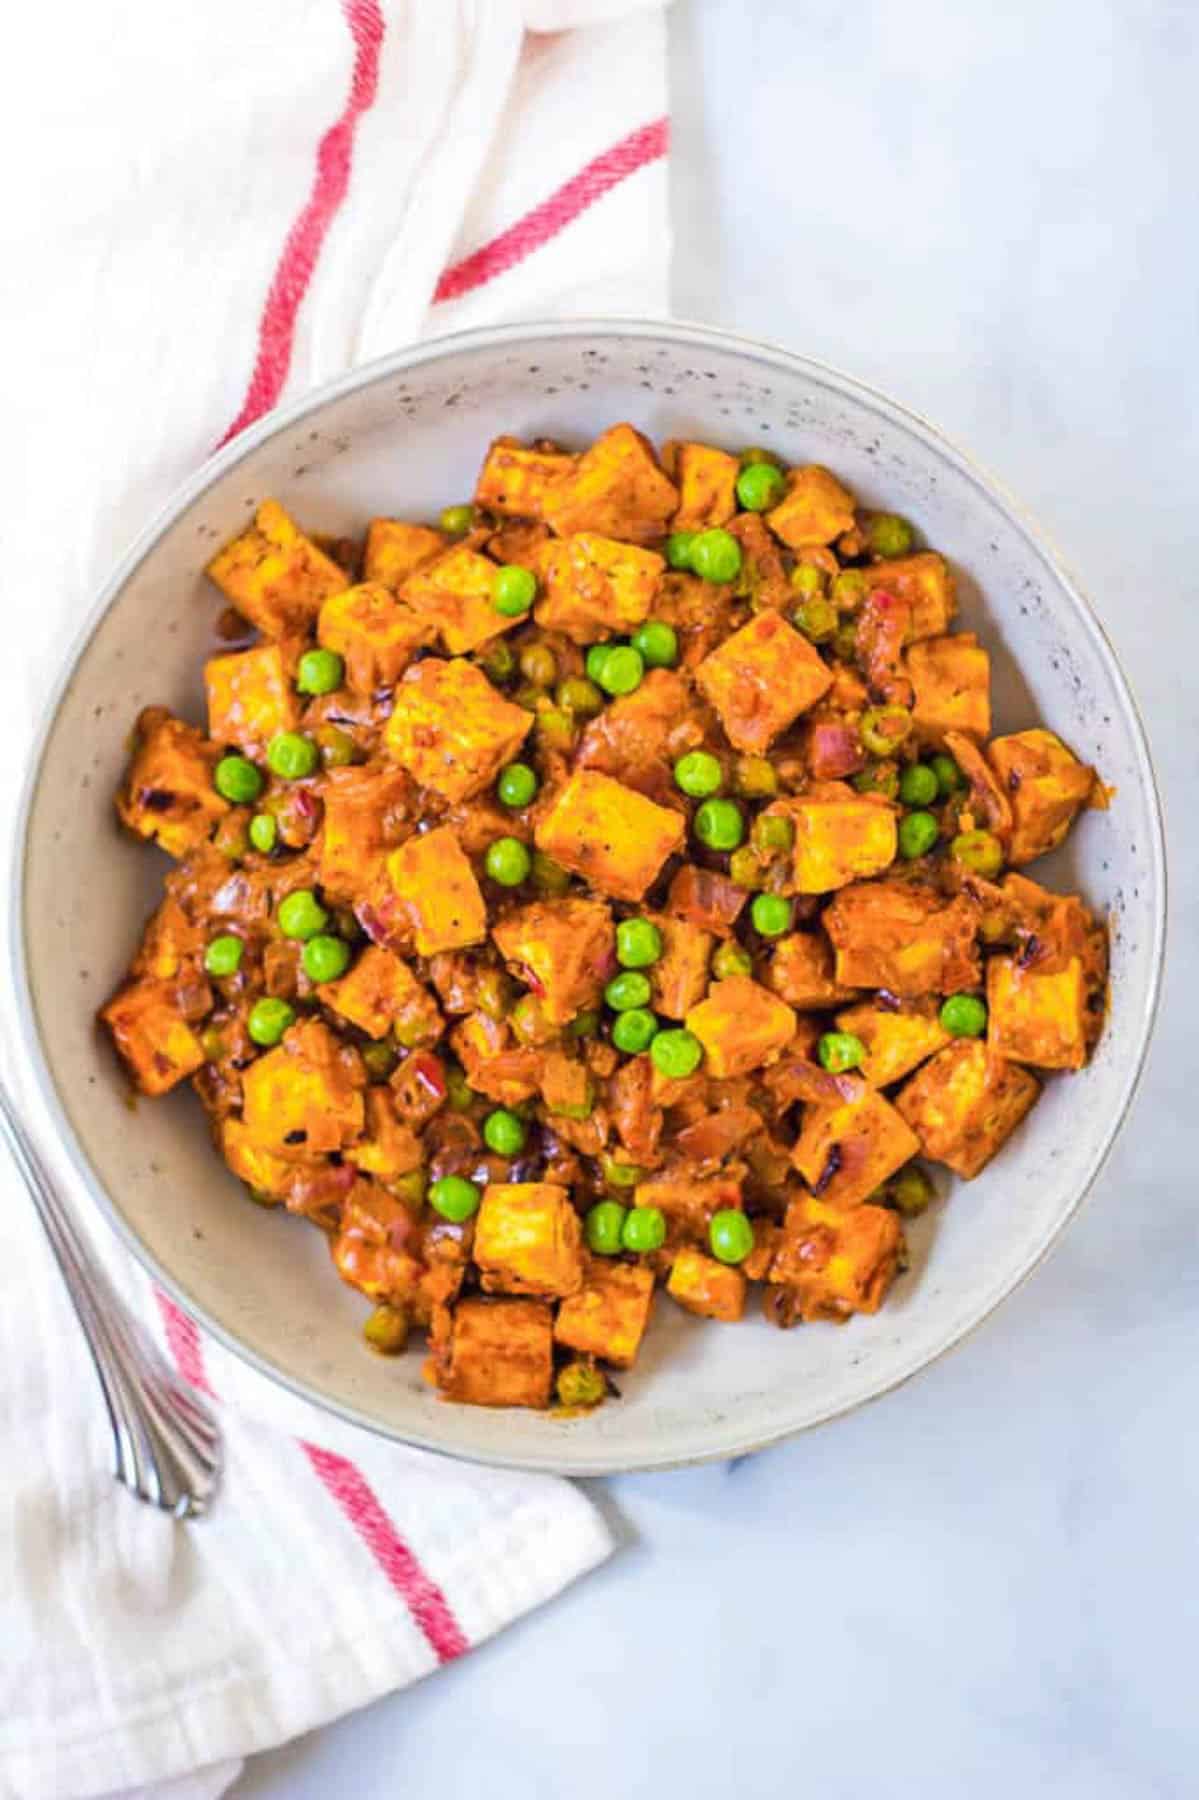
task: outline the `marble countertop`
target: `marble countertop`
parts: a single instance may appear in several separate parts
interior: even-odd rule
[[[1019,0],[1004,9],[881,0],[679,0],[672,19],[677,314],[781,340],[876,384],[935,420],[1029,503],[1093,597],[1144,708],[1172,823],[1173,938],[1163,1014],[1138,1103],[1089,1205],[1046,1266],[961,1349],[899,1392],[848,1418],[739,1465],[589,1484],[625,1539],[609,1565],[460,1665],[250,1766],[237,1800],[487,1794],[490,1800],[632,1800],[664,1793],[725,1800],[730,1791],[985,1800],[1052,1793],[1056,1800],[1171,1800],[1195,1793],[1195,1523],[1199,1505],[1199,1270],[1195,1225],[1196,1108],[1184,1074],[1193,1064],[1199,853],[1182,826],[1196,766],[1195,476],[1199,465],[1194,325],[1199,24],[1182,0]]]

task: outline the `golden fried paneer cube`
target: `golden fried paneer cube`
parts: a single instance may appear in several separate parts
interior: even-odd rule
[[[535,618],[544,629],[558,631],[582,647],[617,634],[631,634],[648,616],[665,567],[665,561],[659,554],[587,530],[550,542],[541,557],[542,595],[535,608]]]
[[[369,944],[345,976],[318,988],[320,1001],[375,1040],[394,1030],[403,1047],[409,1049],[435,1041],[442,1028],[441,1014],[434,997],[403,960],[388,949]]]
[[[813,1193],[830,1205],[843,1208],[859,1205],[920,1150],[920,1142],[908,1123],[881,1093],[863,1083],[856,1097],[833,1105],[805,1105],[802,1128],[791,1159]]]
[[[687,682],[672,669],[650,668],[634,692],[616,698],[589,721],[579,742],[575,760],[578,767],[594,768],[651,795],[660,791],[663,766],[702,741],[703,729],[695,714],[695,697]]]
[[[679,1021],[703,999],[708,985],[710,960],[715,941],[713,934],[697,925],[669,915],[655,912],[642,915],[661,933],[662,955],[647,971],[651,982],[651,1006],[658,1015]]]
[[[508,914],[493,928],[492,937],[509,967],[538,997],[546,1020],[564,1025],[579,1012],[599,1003],[603,985],[614,964],[615,931],[609,909],[603,902],[568,896],[551,902],[534,902]]]
[[[424,624],[432,628],[451,655],[465,655],[515,627],[519,620],[499,613],[493,602],[493,587],[498,565],[466,544],[457,544],[410,576],[402,587],[401,598]]]
[[[278,501],[266,500],[258,507],[252,527],[217,553],[205,571],[239,611],[267,637],[282,638],[306,631],[325,600],[348,586],[345,571],[302,533]]]
[[[839,891],[825,909],[821,920],[834,946],[836,979],[847,986],[885,989],[904,999],[977,988],[980,977],[977,937],[980,912],[977,903],[964,893],[948,901],[933,888],[898,880],[861,881]]]
[[[1082,763],[1051,730],[1034,729],[993,739],[986,755],[1008,798],[1012,817],[1012,831],[1007,858],[1014,865],[1023,865],[1059,846],[1080,808],[1087,803],[1095,783],[1094,769]]]
[[[218,745],[234,744],[251,756],[261,754],[272,737],[281,732],[295,730],[299,719],[299,708],[288,659],[282,644],[271,642],[243,651],[213,658],[205,664],[204,675],[207,700],[209,740]]]
[[[554,483],[544,497],[540,515],[558,536],[587,531],[643,545],[664,536],[678,507],[678,491],[662,469],[648,440],[629,423],[612,425],[583,454],[563,480]]]
[[[906,641],[911,642],[946,634],[957,611],[954,578],[943,557],[934,552],[921,552],[906,557],[881,561],[861,569],[869,592],[882,589],[907,602],[911,613]]]
[[[982,739],[989,734],[991,722],[990,681],[990,658],[973,633],[961,632],[913,643],[906,653],[904,666],[914,692],[912,712],[918,734],[927,743],[940,744],[948,731],[958,731]]]
[[[550,1182],[523,1183],[490,1183],[484,1190],[475,1225],[473,1255],[485,1290],[562,1298],[580,1291],[584,1273],[581,1224],[567,1188]]]
[[[372,520],[368,526],[363,563],[364,582],[385,585],[395,593],[408,577],[443,551],[448,541],[445,533],[428,526],[381,517]]]
[[[528,448],[511,436],[500,436],[491,444],[476,484],[475,503],[490,513],[538,520],[545,519],[547,498],[574,472],[579,459],[566,453]]]
[[[704,1045],[706,1074],[718,1078],[739,1076],[775,1058],[795,1034],[796,1020],[793,1009],[748,976],[735,975],[711,984],[705,999],[686,1014],[686,1026]]]
[[[116,810],[123,824],[139,836],[153,841],[175,858],[180,858],[206,841],[216,823],[230,808],[213,786],[214,769],[219,758],[219,747],[205,740],[198,730],[153,707],[139,717],[135,747],[123,786],[116,796]]]
[[[847,1210],[804,1194],[789,1203],[780,1240],[767,1276],[771,1284],[787,1288],[793,1294],[797,1316],[805,1321],[844,1320],[854,1313],[876,1314],[896,1273],[903,1237],[901,1220],[895,1211],[867,1203]]]
[[[535,829],[535,844],[545,854],[607,894],[626,900],[638,901],[654,881],[667,857],[682,848],[687,826],[681,813],[658,804],[606,775],[588,769],[576,770],[550,801]]]
[[[165,1093],[205,1063],[204,1050],[181,1009],[174,987],[166,981],[143,979],[126,985],[101,1009],[100,1018],[108,1026],[117,1049],[141,1091],[151,1096]]]
[[[459,1300],[452,1308],[435,1311],[426,1375],[447,1399],[462,1403],[498,1407],[546,1408],[550,1402],[553,1378],[553,1313],[546,1302],[524,1299],[501,1300],[471,1297]]]
[[[671,524],[674,531],[707,529],[726,526],[737,510],[736,484],[740,471],[739,458],[715,447],[692,441],[676,441],[664,445],[663,462],[679,489],[679,505]]]
[[[798,1011],[812,1011],[830,1008],[853,998],[853,990],[838,983],[834,975],[832,947],[822,931],[795,931],[773,943],[770,949],[766,980],[773,992]]]
[[[768,610],[758,614],[704,658],[695,671],[695,681],[718,715],[731,744],[739,750],[759,753],[766,750],[774,738],[826,693],[833,678],[817,650],[776,612]]]
[[[1039,1083],[1026,1069],[998,1055],[982,1040],[962,1038],[947,1046],[912,1076],[897,1095],[896,1107],[918,1136],[924,1155],[947,1165],[966,1180],[978,1175],[1031,1108],[1040,1093]]]
[[[950,1036],[940,1024],[935,1004],[931,1002],[904,1003],[898,1009],[865,1002],[839,1012],[836,1017],[837,1029],[856,1036],[865,1047],[866,1055],[860,1066],[862,1076],[875,1088],[884,1088],[899,1080],[950,1042]]]
[[[400,1119],[390,1088],[374,1085],[367,1088],[365,1095],[365,1136],[344,1151],[346,1160],[353,1163],[363,1175],[369,1175],[384,1183],[392,1182],[420,1167],[424,1158],[424,1149],[420,1139],[410,1125]]]
[[[747,1281],[741,1269],[721,1262],[689,1246],[684,1246],[675,1254],[667,1284],[667,1291],[673,1299],[687,1310],[700,1316],[727,1322],[737,1322],[743,1315]]]
[[[371,696],[379,688],[395,685],[419,648],[433,642],[433,628],[417,612],[396,598],[390,587],[378,582],[366,582],[342,591],[325,602],[318,617],[317,634],[320,645],[343,656],[346,667],[346,685],[354,692]]]
[[[538,1094],[543,1064],[543,1053],[535,1048],[516,1045],[507,1021],[495,1019],[482,1012],[474,1012],[461,1020],[450,1033],[450,1043],[465,1071],[471,1088],[504,1106],[514,1106]]]
[[[387,858],[388,878],[413,932],[416,949],[423,957],[485,941],[487,931],[486,905],[472,866],[452,828],[443,826],[410,838]]]
[[[317,845],[320,884],[331,898],[349,902],[360,899],[373,887],[384,870],[388,847],[414,811],[415,791],[408,775],[402,769],[374,764],[330,769],[322,786],[323,810],[322,830]]]
[[[342,1149],[362,1135],[364,1120],[363,1086],[365,1080],[360,1058],[321,1022],[307,1018],[292,1026],[278,1047],[257,1058],[243,1074],[243,1121],[253,1141],[268,1152],[286,1159],[303,1160]]]
[[[852,494],[825,468],[818,464],[789,470],[787,478],[787,491],[782,501],[766,514],[766,521],[777,537],[793,549],[829,544],[854,526],[854,500]]]
[[[219,1127],[218,1138],[222,1155],[231,1172],[253,1190],[258,1199],[268,1198],[276,1202],[284,1201],[300,1167],[295,1160],[281,1158],[262,1148],[239,1116],[233,1114],[222,1120]]]
[[[823,894],[884,871],[896,858],[898,842],[896,812],[880,795],[859,795],[841,784],[830,784],[788,804],[787,813],[795,825],[792,880],[799,894]]]
[[[1086,1063],[1088,1051],[1088,995],[1081,958],[1073,956],[1059,969],[1045,971],[1034,965],[1023,966],[1020,957],[993,957],[987,962],[988,1045],[998,1056],[1048,1069],[1079,1069]]]
[[[449,661],[428,657],[410,669],[397,688],[393,710],[385,729],[385,746],[390,756],[408,770],[415,780],[452,803],[471,797],[489,784],[503,766],[515,756],[533,721],[532,714],[506,700],[473,663],[459,659]]]
[[[625,1263],[597,1255],[586,1260],[584,1285],[560,1305],[554,1328],[555,1342],[580,1354],[594,1356],[625,1370],[633,1365],[649,1320],[654,1298],[654,1271],[645,1263]]]

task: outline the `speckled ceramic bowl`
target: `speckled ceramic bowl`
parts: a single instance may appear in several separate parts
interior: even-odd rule
[[[578,322],[489,330],[430,343],[360,370],[249,431],[202,469],[135,546],[106,589],[67,664],[29,783],[18,880],[16,957],[27,1041],[89,1195],[159,1281],[218,1338],[291,1389],[352,1420],[411,1443],[497,1463],[577,1473],[645,1468],[747,1452],[891,1389],[957,1342],[1030,1272],[1079,1205],[1120,1127],[1147,1048],[1162,961],[1165,881],[1161,826],[1147,746],[1127,686],[1093,612],[1016,505],[924,422],[845,377],[781,351],[705,329],[664,324]],[[261,497],[275,494],[311,528],[356,534],[374,513],[425,518],[469,492],[487,440],[503,431],[583,443],[620,418],[652,434],[771,445],[790,461],[829,463],[866,503],[904,512],[957,566],[964,625],[977,630],[993,655],[998,727],[1050,724],[1116,788],[1112,811],[1086,815],[1046,876],[1074,884],[1112,921],[1111,1020],[1093,1063],[1081,1076],[1053,1081],[1026,1123],[982,1177],[936,1206],[912,1231],[912,1264],[878,1317],[781,1333],[757,1317],[735,1330],[698,1322],[663,1301],[620,1401],[577,1419],[447,1406],[421,1382],[419,1355],[386,1362],[361,1345],[362,1301],[335,1278],[320,1234],[249,1204],[213,1155],[200,1108],[188,1091],[128,1112],[126,1084],[93,1018],[121,974],[163,874],[159,856],[119,833],[111,805],[134,713],[150,701],[202,718],[199,671],[220,602],[200,571],[214,546],[240,529]]]

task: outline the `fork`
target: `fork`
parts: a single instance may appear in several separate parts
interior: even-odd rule
[[[135,1321],[92,1256],[19,1119],[11,1095],[0,1082],[0,1130],[33,1201],[66,1286],[100,1382],[113,1436],[116,1479],[140,1500],[184,1520],[200,1517],[210,1506],[219,1484],[222,1460],[221,1435],[212,1414],[199,1395],[176,1376],[143,1328]]]

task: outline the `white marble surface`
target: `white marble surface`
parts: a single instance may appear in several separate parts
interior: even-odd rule
[[[1186,0],[1018,0],[998,9],[942,0],[681,0],[673,20],[677,312],[788,342],[886,388],[970,447],[1038,512],[1095,599],[1146,712],[1172,825],[1172,966],[1151,1065],[1129,1125],[1090,1205],[1046,1267],[958,1353],[868,1410],[740,1466],[593,1484],[628,1539],[607,1568],[458,1667],[253,1765],[237,1789],[239,1800],[487,1794],[490,1800],[782,1794],[993,1800],[1052,1793],[1056,1800],[1179,1800],[1196,1792],[1196,1516],[1199,1511],[1199,1260],[1196,1254],[1194,1043],[1199,855],[1186,829],[1196,765],[1196,399],[1194,173],[1198,165],[1199,21]]]

